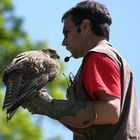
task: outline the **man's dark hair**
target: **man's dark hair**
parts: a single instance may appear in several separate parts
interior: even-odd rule
[[[87,0],[79,3],[74,7],[73,7],[70,9],[65,13],[64,14],[62,18],[62,23],[66,17],[70,15],[71,15],[73,23],[78,26],[81,24],[84,19],[86,19],[90,20],[91,25],[91,29],[95,34],[99,36],[103,36],[107,38],[109,41],[109,36],[110,26],[112,22],[112,20],[108,10],[105,6],[106,5],[101,4],[96,1],[92,0],[92,1]]]

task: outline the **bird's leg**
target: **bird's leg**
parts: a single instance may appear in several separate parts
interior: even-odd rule
[[[47,89],[42,89],[38,91],[36,95],[37,97],[44,98],[42,99],[49,101],[47,102],[51,102],[53,98],[47,93]]]
[[[53,99],[49,94],[48,94],[46,89],[42,89],[38,91],[37,91],[35,95],[36,96],[34,96],[27,101],[22,104],[22,106],[25,110],[26,108],[33,114],[45,114],[47,113],[45,108],[42,108],[42,103],[51,103]]]

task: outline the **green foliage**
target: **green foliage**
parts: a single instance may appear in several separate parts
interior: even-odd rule
[[[31,120],[30,119],[29,113],[28,113],[24,111],[19,109],[16,114],[13,118],[12,121],[8,122],[7,123],[5,119],[6,117],[6,116],[4,112],[3,112],[1,108],[0,109],[0,123],[1,121],[0,130],[0,139],[3,140],[26,140],[24,139],[29,140],[39,140],[41,136],[42,132],[41,134],[41,128],[35,124],[32,124]],[[0,101],[2,101],[2,95],[3,95],[1,90],[0,93]]]
[[[13,10],[14,8],[11,0],[0,0],[0,88],[1,86],[0,93],[0,105],[1,103],[0,110],[0,140],[40,140],[42,135],[41,128],[42,127],[36,124],[31,121],[31,114],[26,111],[22,108],[17,111],[15,115],[10,122],[7,123],[5,117],[6,119],[5,113],[1,108],[3,99],[4,97],[4,85],[2,79],[3,74],[4,70],[6,67],[12,60],[16,55],[22,52],[30,50],[34,50],[43,48],[47,47],[47,43],[42,41],[35,43],[32,42],[29,37],[27,33],[22,29],[22,26],[23,20],[15,16]],[[64,77],[62,79],[62,75],[60,74],[56,80],[47,85],[48,92],[54,97],[60,99],[64,98],[64,92],[63,92],[66,87],[66,85]],[[61,67],[61,73],[65,70],[65,65],[61,62],[60,61]],[[60,140],[62,138],[58,137],[53,138],[56,140]]]
[[[59,136],[55,136],[54,138],[50,138],[49,140],[61,140],[61,137]]]

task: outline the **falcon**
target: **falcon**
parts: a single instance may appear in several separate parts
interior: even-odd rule
[[[49,82],[55,79],[58,75],[60,68],[59,61],[58,63],[59,56],[55,50],[49,48],[45,48],[41,50],[27,51],[22,53],[16,56],[13,60],[7,67],[4,72],[3,77],[3,83],[4,81],[6,87],[6,91],[4,100],[2,108],[7,110],[6,115],[7,113],[7,121],[11,119],[15,113],[18,108],[25,102],[32,97],[37,94],[38,91],[42,88]]]

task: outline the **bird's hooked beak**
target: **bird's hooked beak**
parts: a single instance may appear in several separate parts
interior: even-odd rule
[[[51,55],[51,58],[58,59],[60,59],[60,56],[57,54],[53,54],[55,55]]]
[[[60,59],[60,56],[58,55],[56,55],[56,59]]]

